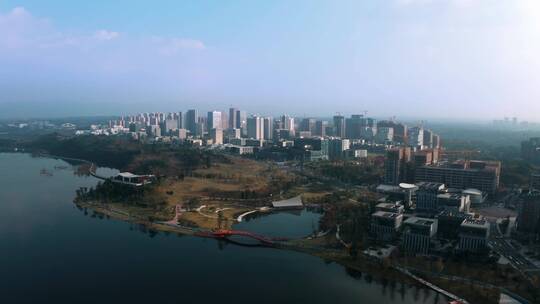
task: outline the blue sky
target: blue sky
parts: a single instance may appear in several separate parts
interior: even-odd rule
[[[120,114],[141,111],[176,111],[194,107],[202,110],[227,108],[232,105],[263,114],[287,113],[316,116],[367,111],[375,116],[469,118],[488,119],[511,115],[540,122],[540,0],[442,0],[300,1],[69,1],[65,0],[27,1],[0,0],[0,117],[15,117]]]

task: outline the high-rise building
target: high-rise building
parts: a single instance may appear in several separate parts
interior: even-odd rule
[[[409,129],[408,136],[408,143],[410,147],[422,149],[424,145],[424,131],[423,127],[414,127]]]
[[[273,138],[274,128],[273,130],[274,125],[273,118],[271,117],[266,117],[262,118],[263,122],[263,138],[266,140],[272,140]]]
[[[296,138],[294,141],[294,146],[295,148],[303,150],[304,152],[305,159],[311,161],[324,160],[328,160],[329,148],[329,142],[327,139],[319,138]]]
[[[425,129],[424,128],[423,135],[423,147],[429,149],[434,148],[433,145],[433,140],[434,142],[433,136],[434,138],[434,134],[431,130]]]
[[[310,132],[314,135],[316,120],[312,118],[303,118],[301,122],[299,128],[300,131]]]
[[[264,125],[263,120],[261,117],[257,116],[253,116],[248,118],[247,121],[247,134],[248,138],[257,139],[264,139]]]
[[[295,135],[295,123],[294,118],[287,115],[284,115],[281,117],[282,129],[290,131],[289,132],[289,136],[294,137]]]
[[[245,130],[247,125],[247,113],[244,111],[239,111],[241,110],[237,111],[236,112],[236,128],[240,129]]]
[[[239,110],[235,108],[230,108],[229,111],[229,115],[228,128],[231,129],[240,129],[239,123],[238,122],[240,118],[238,114]]]
[[[221,111],[221,124],[219,128],[221,128],[223,130],[227,129],[229,126],[229,117],[227,112],[225,111]]]
[[[390,142],[392,142],[394,138],[394,129],[391,127],[378,127],[377,130],[377,134],[374,140],[378,143],[384,144]]]
[[[408,165],[411,160],[411,148],[395,148],[387,151],[387,156],[385,162],[385,184],[392,185],[397,185],[402,182],[408,181],[407,175]]]
[[[333,117],[333,122],[335,130],[335,136],[343,138],[346,136],[345,123],[345,117],[340,115],[337,115]]]
[[[220,128],[212,128],[214,129],[210,129],[209,133],[212,140],[213,144],[218,145],[224,144],[223,143],[223,130]]]
[[[345,151],[349,150],[350,146],[350,142],[348,139],[336,138],[333,138],[329,139],[329,159],[334,161],[335,160],[345,159]]]
[[[326,121],[321,120],[317,120],[315,124],[315,127],[313,135],[323,137],[327,136],[326,135],[326,129],[328,125],[328,122]]]
[[[407,140],[408,129],[407,126],[401,123],[398,123],[392,120],[386,120],[384,121],[380,121],[377,123],[377,127],[380,128],[385,127],[389,128],[393,128],[393,132],[394,136],[393,140],[396,142],[404,144]]]
[[[165,134],[171,134],[175,131],[178,130],[178,121],[173,119],[172,116],[170,119],[166,119],[162,125],[162,132]]]
[[[193,136],[198,134],[197,133],[197,127],[198,119],[199,115],[197,110],[193,109],[191,109],[186,112],[186,121],[185,125],[186,129],[190,131]]]
[[[532,234],[536,235],[540,233],[540,191],[531,191],[521,195],[519,199],[520,199],[518,206],[517,226],[517,230],[522,233]]]
[[[218,111],[209,111],[207,114],[207,130],[210,130],[216,128],[222,128],[222,112]]]
[[[351,117],[346,119],[345,122],[346,137],[350,139],[360,139],[361,137],[361,130],[365,125],[365,121],[363,117],[363,115],[351,115]]]

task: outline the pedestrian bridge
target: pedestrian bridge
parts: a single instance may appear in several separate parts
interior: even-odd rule
[[[246,231],[236,230],[228,230],[222,229],[214,231],[202,233],[198,236],[202,236],[209,237],[219,239],[226,239],[232,236],[240,236],[249,238],[254,239],[260,242],[264,245],[269,246],[274,246],[278,242],[288,240],[284,238],[273,238]]]

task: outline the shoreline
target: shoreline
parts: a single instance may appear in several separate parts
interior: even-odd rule
[[[261,246],[280,250],[286,250],[305,254],[335,263],[348,269],[361,273],[365,273],[381,281],[387,280],[420,288],[424,288],[436,292],[450,301],[453,300],[458,300],[464,303],[470,303],[462,297],[454,294],[450,291],[432,283],[428,279],[420,278],[399,265],[386,265],[384,261],[372,257],[366,256],[361,253],[354,259],[342,249],[321,248],[305,243],[310,240],[304,238],[279,242],[272,245],[261,244]],[[158,232],[173,233],[201,238],[208,238],[219,239],[207,235],[213,230],[183,226],[162,221],[156,221],[152,222],[129,214],[121,210],[117,210],[109,207],[105,204],[92,203],[86,202],[75,202],[74,204],[80,208],[85,208],[105,215],[115,220],[131,223],[143,225],[147,228]]]

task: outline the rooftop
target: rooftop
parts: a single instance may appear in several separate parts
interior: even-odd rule
[[[424,218],[416,217],[411,217],[404,221],[406,222],[403,222],[410,225],[423,226],[429,227],[432,226],[436,221],[436,220]]]
[[[301,197],[300,195],[297,196],[286,200],[276,201],[272,202],[273,207],[275,208],[294,207],[299,207],[303,206],[302,202]]]
[[[461,225],[463,227],[467,227],[482,228],[489,229],[490,226],[489,222],[483,219],[478,219],[468,218],[470,219],[466,219]]]
[[[418,186],[420,190],[428,191],[432,191],[437,192],[443,190],[445,187],[445,185],[441,183],[431,182],[421,182],[416,185]]]
[[[396,213],[383,211],[378,211],[374,213],[373,212],[372,216],[375,217],[387,218],[392,219],[397,217],[401,215]]]

